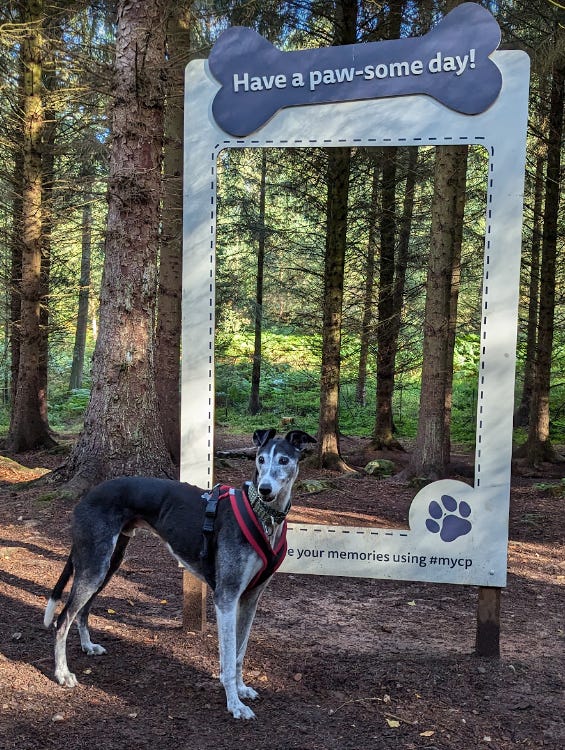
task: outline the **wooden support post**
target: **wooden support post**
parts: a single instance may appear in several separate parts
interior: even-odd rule
[[[493,658],[500,658],[500,607],[501,589],[492,587],[479,587],[477,616],[475,655]]]
[[[198,579],[186,570],[183,570],[183,629],[191,631],[204,631],[206,624],[206,605],[207,585]]]

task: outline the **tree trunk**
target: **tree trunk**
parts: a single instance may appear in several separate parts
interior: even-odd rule
[[[554,328],[556,269],[561,167],[561,146],[563,135],[564,84],[565,74],[565,57],[561,49],[563,34],[561,27],[557,26],[556,33],[556,58],[553,67],[550,107],[543,232],[542,237],[540,297],[535,375],[526,451],[527,463],[534,466],[545,460],[554,461],[558,458],[550,439],[550,391],[552,348]]]
[[[10,401],[13,409],[16,397],[20,351],[22,257],[22,224],[23,204],[22,200],[23,188],[23,137],[15,158],[13,182],[12,223],[10,280],[10,330],[11,376]],[[23,77],[20,87],[23,91]],[[17,134],[23,136],[23,132]]]
[[[175,465],[180,464],[180,360],[182,277],[182,224],[183,124],[184,70],[191,54],[190,13],[174,10],[168,22],[167,35],[169,57],[168,76],[168,89],[165,116],[165,131],[163,217],[160,253],[156,365],[159,414],[167,448]]]
[[[266,180],[267,162],[267,153],[265,148],[261,150],[261,165],[259,202],[257,267],[254,333],[254,349],[251,382],[251,390],[249,406],[249,414],[254,415],[261,411],[260,394],[261,360],[262,318],[263,308],[263,291],[264,269],[266,236],[265,219]]]
[[[56,84],[56,72],[52,60],[44,77],[47,103],[45,110],[45,123],[42,146],[42,235],[40,309],[40,324],[39,385],[40,411],[44,421],[48,426],[48,370],[49,348],[50,297],[52,240],[54,220],[53,215],[54,207],[53,203],[55,159],[55,146],[57,130],[57,120],[52,101]],[[51,40],[60,40],[60,28],[53,24],[47,29]]]
[[[410,147],[408,151],[408,158],[406,179],[404,187],[404,201],[398,236],[398,249],[395,267],[395,275],[393,293],[393,317],[391,323],[393,330],[391,334],[392,346],[395,358],[398,350],[398,341],[402,319],[402,310],[404,302],[406,275],[409,257],[410,239],[412,227],[418,162],[418,147]]]
[[[390,420],[387,440],[384,439],[385,434],[381,429],[379,423],[380,410],[377,409],[373,443],[374,447],[400,450],[404,450],[403,446],[393,436],[392,404],[396,359],[401,322],[409,249],[409,245],[413,215],[418,154],[418,148],[409,148],[406,182],[404,188],[404,198],[403,209],[398,236],[398,251],[396,255],[389,326],[388,337],[392,374],[393,378],[389,394],[390,402],[388,409]]]
[[[90,289],[91,250],[92,228],[92,178],[87,178],[84,194],[84,203],[82,213],[81,238],[81,264],[79,288],[77,321],[76,325],[72,364],[69,385],[69,390],[80,389],[82,385],[88,320],[88,313]]]
[[[392,400],[394,385],[394,375],[395,355],[391,335],[393,331],[392,321],[394,316],[393,297],[395,266],[396,220],[396,160],[398,149],[394,147],[382,148],[382,206],[380,228],[381,245],[378,302],[377,357],[376,421],[372,444],[377,448],[392,447],[395,442],[393,433]]]
[[[461,259],[463,236],[464,215],[466,198],[466,185],[468,158],[468,146],[452,146],[452,158],[455,165],[453,191],[452,218],[453,223],[452,268],[450,299],[449,326],[446,356],[446,369],[444,425],[444,462],[447,467],[451,459],[451,425],[453,394],[453,362],[456,338],[458,302],[461,279]]]
[[[378,204],[379,191],[380,164],[377,157],[378,149],[367,149],[372,156],[372,179],[371,200],[369,209],[368,228],[367,257],[365,271],[365,284],[363,302],[363,311],[360,340],[360,351],[355,401],[363,407],[366,403],[366,389],[368,357],[373,316],[373,300],[375,265],[377,208]]]
[[[534,386],[538,315],[540,275],[540,258],[542,238],[544,168],[546,161],[546,156],[539,155],[536,160],[536,166],[534,190],[533,220],[530,259],[530,271],[528,305],[527,332],[526,353],[524,369],[524,376],[520,403],[514,414],[514,427],[523,427],[528,425]]]
[[[48,426],[42,408],[42,383],[41,374],[43,349],[41,326],[42,266],[42,157],[41,152],[44,127],[44,118],[42,96],[43,0],[29,0],[25,6],[23,16],[25,30],[20,49],[23,71],[23,178],[22,201],[22,232],[21,303],[20,344],[16,389],[7,441],[8,449],[15,452],[53,446],[54,442],[49,433]]]
[[[172,476],[173,469],[159,419],[155,379],[155,304],[157,293],[157,269],[164,117],[165,20],[169,4],[167,0],[138,3],[121,0],[118,4],[114,91],[108,199],[108,221],[100,309],[100,327],[93,359],[92,392],[82,433],[66,467],[73,491],[80,492],[105,478],[135,474]]]
[[[400,447],[394,437],[394,430],[392,408],[395,368],[394,306],[395,258],[396,234],[396,215],[397,147],[383,147],[382,151],[382,204],[380,228],[380,242],[381,246],[379,278],[377,344],[376,389],[376,414],[372,445],[377,448],[387,448]],[[387,38],[398,39],[400,33],[404,4],[403,0],[391,1],[387,27]]]
[[[324,284],[323,333],[320,397],[320,410],[318,444],[320,466],[333,469],[346,469],[340,455],[339,444],[339,400],[342,311],[348,204],[350,153],[348,148],[328,149],[328,180],[327,223]]]
[[[448,362],[450,330],[454,248],[456,243],[455,229],[456,225],[454,208],[457,196],[457,179],[459,154],[457,149],[447,146],[439,146],[436,150],[434,181],[434,192],[431,209],[432,220],[426,291],[424,324],[423,360],[418,428],[415,446],[409,466],[403,473],[403,478],[418,476],[433,480],[443,477],[446,469],[445,453],[446,429],[445,408],[448,378],[451,368]]]
[[[349,468],[340,456],[339,443],[339,403],[341,332],[349,186],[350,160],[350,149],[339,147],[328,150],[327,193],[327,220],[324,285],[322,355],[320,386],[320,410],[318,440],[318,455],[320,466],[345,471]],[[334,44],[350,44],[356,42],[357,0],[340,0],[336,4],[336,16],[334,30]]]

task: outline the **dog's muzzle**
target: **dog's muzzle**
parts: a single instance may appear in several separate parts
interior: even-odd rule
[[[272,498],[272,487],[269,485],[260,485],[258,488],[259,495],[262,501],[269,502]]]
[[[290,510],[290,505],[283,511],[273,508],[268,504],[276,498],[271,496],[272,492],[272,487],[265,484],[261,485],[257,488],[253,483],[246,483],[246,487],[249,501],[257,517],[264,523],[272,525],[274,523],[279,524],[284,521]],[[267,496],[267,489],[269,494]]]

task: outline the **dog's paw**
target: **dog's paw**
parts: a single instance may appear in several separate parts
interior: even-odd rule
[[[55,677],[58,684],[65,687],[72,688],[77,687],[79,683],[75,675],[68,670],[55,673]]]
[[[252,720],[256,718],[255,714],[250,708],[240,701],[233,701],[228,703],[228,710],[232,715],[235,719]]]
[[[98,644],[91,643],[82,647],[83,652],[89,656],[96,656],[106,654],[107,652],[105,648]]]
[[[242,683],[238,687],[238,695],[243,701],[244,699],[251,700],[255,700],[259,697],[259,693],[251,687],[248,686]]]
[[[441,500],[441,504],[434,500],[429,504],[428,510],[430,517],[426,522],[427,530],[433,533],[439,533],[443,542],[451,542],[458,538],[467,534],[471,531],[472,526],[471,522],[467,520],[471,513],[471,508],[468,503],[464,501],[458,503],[451,495],[442,495]]]

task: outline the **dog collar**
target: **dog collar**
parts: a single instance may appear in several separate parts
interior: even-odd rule
[[[283,523],[291,507],[290,502],[285,512],[271,507],[261,499],[260,495],[256,487],[252,482],[245,483],[245,487],[249,502],[258,519],[268,528]]]

